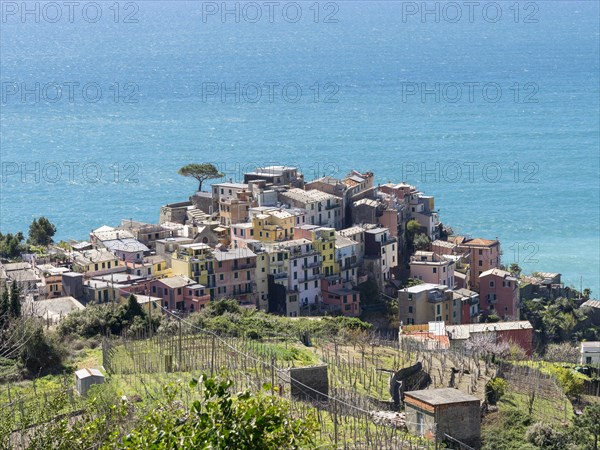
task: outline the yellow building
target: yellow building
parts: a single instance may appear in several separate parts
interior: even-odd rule
[[[192,279],[196,282],[205,286],[214,286],[213,263],[212,248],[206,244],[200,243],[181,245],[173,254],[171,263],[172,275],[181,275]]]
[[[254,233],[254,238],[262,242],[273,242],[294,239],[294,228],[296,224],[296,215],[290,213],[286,211],[277,210],[275,211],[267,211],[257,214],[252,217],[252,221]]]
[[[73,271],[81,273],[99,272],[107,270],[114,269],[119,267],[119,260],[114,254],[103,248],[98,249],[88,250],[81,252],[74,252],[71,254]]]
[[[305,226],[297,227],[295,231],[297,238],[303,238],[311,240],[314,248],[321,256],[321,273],[326,277],[339,274],[340,270],[339,262],[335,259],[336,245],[336,232],[334,228],[322,227],[311,225],[303,225]]]

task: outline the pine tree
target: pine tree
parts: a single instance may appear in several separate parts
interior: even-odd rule
[[[4,285],[1,290],[0,297],[0,329],[5,326],[9,319],[8,314],[9,316],[10,302],[8,286]]]
[[[13,281],[10,289],[9,310],[10,314],[14,317],[20,317],[21,315],[20,289],[18,287],[16,281]]]

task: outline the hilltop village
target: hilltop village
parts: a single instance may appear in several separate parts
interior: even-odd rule
[[[291,317],[332,314],[358,316],[376,298],[397,299],[399,324],[416,325],[436,321],[451,325],[477,323],[492,315],[497,320],[519,320],[519,293],[517,275],[505,269],[501,262],[500,241],[493,239],[450,235],[436,212],[434,198],[405,183],[374,184],[374,173],[353,171],[340,179],[325,177],[307,182],[295,167],[269,166],[244,174],[242,182],[213,182],[209,192],[198,191],[187,200],[162,206],[157,225],[124,219],[117,227],[104,225],[90,232],[88,241],[53,247],[54,259],[41,261],[33,256],[28,262],[4,264],[0,270],[0,281],[17,280],[23,294],[34,300],[69,298],[83,304],[116,302],[134,293],[140,303],[182,314],[200,311],[211,301],[223,298],[236,299],[241,306]],[[553,286],[560,286],[560,274],[546,274]],[[47,318],[60,311],[61,307],[45,308]]]
[[[308,182],[295,167],[269,166],[243,174],[243,182],[221,182],[222,175],[210,164],[191,164],[178,171],[199,181],[198,190],[187,200],[161,206],[158,224],[124,220],[117,226],[102,225],[90,231],[88,240],[53,243],[55,228],[45,217],[32,222],[26,247],[21,233],[0,236],[0,288],[0,399],[8,410],[0,431],[19,448],[27,448],[29,426],[49,441],[35,448],[52,448],[53,431],[66,411],[77,414],[84,409],[88,390],[105,384],[95,395],[119,394],[111,402],[142,402],[131,410],[142,435],[156,428],[143,425],[169,396],[158,386],[181,386],[181,377],[191,377],[227,373],[236,389],[245,387],[264,400],[264,385],[277,397],[287,397],[306,445],[289,448],[338,448],[340,442],[357,444],[346,448],[391,448],[434,449],[441,441],[466,449],[566,448],[526,446],[543,441],[581,443],[586,450],[600,408],[594,405],[600,393],[598,380],[600,302],[561,284],[561,274],[538,272],[525,277],[517,264],[502,265],[499,240],[456,235],[440,221],[433,197],[406,183],[375,184],[373,172],[352,171],[342,178],[324,177]],[[131,435],[129,420],[116,418],[114,424],[121,432],[82,434],[95,444]],[[180,415],[192,403],[183,391],[176,403]],[[307,405],[322,419],[313,423],[305,417]],[[76,369],[74,386],[63,376]],[[211,377],[202,381],[208,390],[216,380]],[[205,192],[201,183],[217,178]],[[254,428],[234,421],[228,427]],[[552,432],[558,426],[566,429],[563,434]],[[70,397],[69,405],[54,402]],[[51,426],[45,435],[38,425]],[[278,411],[277,420],[290,414]]]

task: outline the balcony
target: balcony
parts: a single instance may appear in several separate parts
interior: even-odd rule
[[[309,275],[305,278],[301,278],[298,280],[300,284],[301,283],[305,283],[311,281],[313,281],[320,278],[321,275],[319,274],[311,274],[313,275]]]
[[[287,272],[281,272],[273,275],[275,280],[287,278],[288,276]]]
[[[322,264],[318,261],[316,262],[311,262],[302,265],[302,269],[305,270],[311,269],[317,267],[318,267]]]

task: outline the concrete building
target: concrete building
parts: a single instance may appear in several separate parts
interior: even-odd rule
[[[191,244],[194,242],[192,238],[176,236],[164,239],[158,240],[155,242],[156,254],[164,258],[167,265],[167,267],[171,267],[173,253],[182,245]]]
[[[70,256],[72,264],[72,270],[76,272],[83,273],[87,276],[93,276],[106,274],[116,272],[122,272],[126,271],[125,266],[120,266],[119,259],[115,254],[104,248],[93,249],[81,252],[72,252]]]
[[[236,198],[231,198],[221,199],[218,204],[220,221],[221,225],[228,226],[239,223],[246,222],[249,220],[249,209],[257,205],[256,201],[251,196],[250,192],[242,191],[237,193]],[[217,188],[213,186],[213,190]]]
[[[451,325],[446,327],[452,348],[461,348],[473,337],[481,335],[487,335],[491,336],[493,341],[497,343],[505,342],[519,345],[528,355],[532,354],[533,327],[529,321],[514,321],[510,322],[484,323],[473,324]]]
[[[76,389],[80,396],[85,397],[92,385],[97,384],[104,384],[104,375],[97,369],[89,369],[85,368],[87,369],[82,369],[75,372],[76,385]]]
[[[83,289],[83,279],[84,277],[82,273],[74,272],[67,272],[62,275],[61,279],[62,289],[62,296],[70,296],[80,301],[84,300]]]
[[[304,178],[302,174],[298,172],[298,169],[294,167],[282,166],[269,166],[267,167],[257,167],[255,171],[244,173],[244,183],[248,183],[255,180],[264,180],[267,186],[288,186],[296,188],[304,188]]]
[[[256,271],[256,261],[257,255],[248,248],[228,249],[218,248],[213,251],[212,255],[214,259],[214,288],[212,291],[212,298],[216,299],[223,298],[234,298],[243,306],[248,306],[255,307],[257,300],[255,279]]]
[[[278,196],[280,202],[296,208],[300,208],[306,210],[307,214],[306,219],[307,224],[315,225],[339,229],[343,227],[343,217],[342,198],[316,190],[311,190],[305,191],[301,189],[295,188],[284,192],[280,192]]]
[[[461,302],[461,314],[460,323],[463,324],[477,323],[480,312],[480,301],[478,293],[467,289],[462,288],[460,289],[455,289],[453,293],[454,299]]]
[[[156,240],[165,239],[171,236],[171,231],[158,224],[151,224],[142,222],[134,221],[130,219],[121,219],[121,225],[117,228],[119,229],[127,231],[132,234],[134,238],[152,250],[154,250]]]
[[[366,271],[370,273],[378,284],[380,291],[384,291],[387,282],[392,279],[392,270],[398,266],[398,260],[397,239],[391,236],[388,229],[380,227],[365,230],[365,250],[363,260],[363,265]]]
[[[34,315],[43,319],[47,325],[56,325],[63,319],[72,312],[85,309],[85,307],[76,299],[70,296],[59,297],[42,300],[33,301],[26,304],[25,309]]]
[[[353,284],[338,279],[330,281],[330,280],[326,278],[321,280],[322,290],[322,296],[324,307],[330,311],[337,312],[346,316],[353,316],[355,317],[360,315],[360,292],[351,288]]]
[[[161,299],[162,306],[170,310],[176,310],[184,312],[194,312],[202,309],[210,302],[210,293],[207,287],[187,277],[181,276],[175,276],[166,278],[157,279],[150,282],[150,290],[152,297],[157,297]]]
[[[450,236],[448,240],[457,246],[458,253],[469,253],[469,285],[465,287],[479,292],[479,277],[482,273],[491,269],[500,267],[500,244],[498,240],[490,240],[478,238],[473,239],[462,236]]]
[[[211,288],[215,286],[214,267],[214,260],[211,246],[202,243],[189,244],[179,245],[177,249],[173,254],[171,260],[171,267],[173,275],[178,275],[193,279],[197,283]]]
[[[416,435],[424,436],[441,441],[445,439],[447,435],[474,448],[479,448],[481,437],[481,421],[480,400],[476,397],[452,388],[441,388],[404,392],[404,398],[407,426],[410,432]]]
[[[0,263],[0,283],[3,284],[9,285],[16,282],[22,296],[29,294],[36,296],[39,294],[38,287],[42,280],[40,275],[33,267],[31,263],[25,262],[19,262],[15,263]]]
[[[461,317],[461,302],[454,297],[453,292],[446,286],[426,283],[402,289],[398,291],[398,300],[399,318],[405,325],[425,324],[432,322],[443,322],[446,324],[459,324]]]
[[[127,268],[127,273],[139,276],[144,276],[147,278],[158,278],[167,277],[172,275],[172,271],[167,265],[165,258],[159,255],[152,255],[144,257],[140,262],[126,262],[125,264]]]
[[[284,258],[284,266],[287,274],[287,278],[280,278],[277,280],[284,284],[289,292],[294,292],[298,294],[298,307],[300,313],[308,313],[311,308],[320,307],[322,299],[321,284],[321,255],[314,247],[312,241],[307,239],[295,239],[278,244],[277,247],[281,250],[285,250],[287,258]]]
[[[117,257],[120,261],[127,262],[140,262],[143,258],[143,257],[149,253],[149,248],[134,238],[120,238],[122,239],[107,240],[102,242],[103,246]]]
[[[42,264],[37,266],[35,268],[41,279],[37,286],[40,299],[54,298],[62,296],[62,274],[69,272],[70,270],[65,267],[56,267],[50,264]]]
[[[580,360],[580,364],[591,365],[600,365],[600,341],[589,341],[587,342],[581,342],[580,347],[580,354],[581,352]]]
[[[509,272],[499,269],[494,268],[486,271],[479,275],[479,289],[481,309],[489,314],[495,314],[504,320],[515,320],[519,318],[519,297],[518,280]]]
[[[427,196],[419,193],[410,197],[408,214],[410,219],[417,220],[421,226],[423,233],[427,235],[431,241],[434,241],[440,237],[440,226],[441,224],[438,213],[434,209],[434,196]]]
[[[221,182],[223,183],[213,183],[211,187],[213,203],[213,212],[221,211],[219,204],[226,203],[227,201],[241,199],[247,201],[251,200],[251,197],[249,187],[247,183]]]
[[[455,287],[454,274],[454,262],[439,256],[435,252],[418,251],[410,258],[410,277],[428,283],[445,285],[451,288]]]

